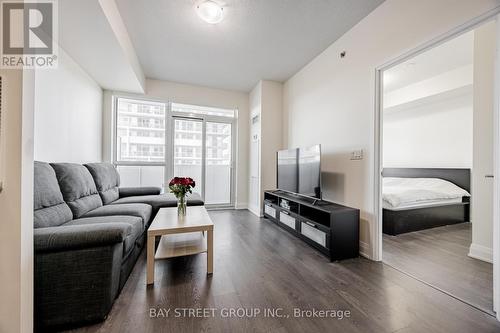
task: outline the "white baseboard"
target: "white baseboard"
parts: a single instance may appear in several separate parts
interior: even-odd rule
[[[472,243],[474,244],[471,244],[468,256],[477,259],[491,263],[493,262],[493,253],[492,249],[481,245],[476,244]]]
[[[247,203],[236,203],[235,205],[235,209],[237,210],[241,210],[248,209],[248,207]]]
[[[371,259],[370,252],[370,248],[368,243],[361,241],[359,243],[359,251],[360,255],[366,258]]]
[[[257,205],[257,207],[250,205],[249,204],[247,209],[250,211],[250,212],[259,217],[262,217],[263,216],[261,211],[260,210],[260,209]]]

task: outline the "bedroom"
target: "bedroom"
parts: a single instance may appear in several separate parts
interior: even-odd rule
[[[383,159],[382,188],[383,260],[387,264],[489,314],[493,313],[492,252],[493,198],[493,106],[486,102],[493,93],[494,36],[496,27],[495,22],[489,22],[413,57],[383,72]]]

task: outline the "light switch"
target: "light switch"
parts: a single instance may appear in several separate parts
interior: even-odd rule
[[[360,150],[356,150],[351,152],[351,155],[350,160],[362,160],[363,158],[363,151],[362,149]]]

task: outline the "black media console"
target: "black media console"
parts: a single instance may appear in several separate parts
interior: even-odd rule
[[[359,210],[352,208],[321,200],[315,200],[298,196],[282,191],[264,191],[264,216],[281,227],[304,241],[324,254],[329,257],[331,261],[353,258],[359,256]]]

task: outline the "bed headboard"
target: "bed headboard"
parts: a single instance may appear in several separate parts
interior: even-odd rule
[[[464,189],[470,193],[471,191],[471,173],[470,169],[459,169],[437,168],[384,168],[382,174],[383,177],[417,178],[438,178],[446,180]]]

